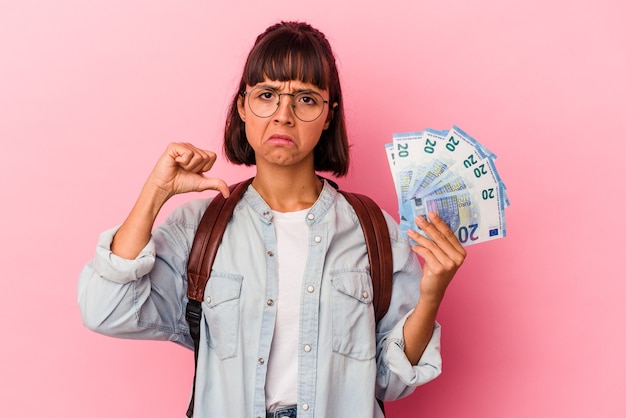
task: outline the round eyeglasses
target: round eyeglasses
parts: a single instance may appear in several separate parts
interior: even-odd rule
[[[324,99],[320,94],[314,91],[302,91],[294,94],[286,93],[279,93],[275,90],[267,87],[256,87],[251,90],[241,94],[248,97],[248,103],[251,110],[255,115],[261,118],[267,118],[273,115],[279,109],[281,96],[290,96],[292,101],[291,106],[296,117],[303,122],[311,122],[317,119],[323,113],[324,105],[330,102]]]

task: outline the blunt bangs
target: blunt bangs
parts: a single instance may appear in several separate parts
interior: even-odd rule
[[[242,80],[245,84],[253,86],[267,79],[281,82],[295,80],[312,84],[323,90],[328,90],[330,70],[327,57],[316,39],[312,39],[310,34],[282,30],[278,30],[266,35],[256,46],[249,57],[245,67]]]

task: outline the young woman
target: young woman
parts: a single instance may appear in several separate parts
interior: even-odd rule
[[[465,257],[465,251],[442,220],[431,213],[431,223],[419,218],[416,224],[431,237],[430,241],[411,230],[409,235],[418,245],[410,246],[391,217],[385,213],[392,241],[394,274],[392,298],[388,312],[376,327],[369,297],[372,293],[367,253],[362,231],[352,206],[316,172],[329,172],[341,177],[348,172],[349,158],[342,95],[333,53],[324,35],[305,23],[285,22],[272,26],[258,37],[245,65],[241,82],[232,102],[225,129],[225,154],[232,163],[257,166],[255,178],[237,205],[225,233],[205,291],[195,394],[194,417],[355,417],[382,417],[376,398],[387,401],[401,398],[441,373],[440,330],[434,319],[447,287]],[[174,194],[213,189],[228,197],[228,186],[218,178],[205,176],[215,162],[216,154],[186,143],[170,143],[147,180],[124,224],[101,235],[94,260],[87,265],[79,278],[79,303],[85,324],[94,331],[117,337],[174,341],[191,349],[193,345],[186,320],[186,265],[196,229],[210,199],[192,201],[175,210],[161,226],[153,229],[154,220],[164,204]],[[423,269],[415,253],[424,258]]]

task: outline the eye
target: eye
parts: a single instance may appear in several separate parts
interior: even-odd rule
[[[318,98],[316,93],[306,92],[304,93],[299,93],[296,97],[296,101],[298,104],[302,104],[308,106],[316,106],[321,100],[322,99]]]
[[[275,92],[271,90],[265,89],[259,89],[256,93],[254,97],[257,99],[264,101],[275,101],[277,96]]]

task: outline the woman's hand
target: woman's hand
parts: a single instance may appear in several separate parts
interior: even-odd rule
[[[177,194],[191,192],[198,192],[211,189],[220,191],[226,197],[230,196],[228,186],[222,179],[205,177],[203,174],[211,169],[217,158],[216,153],[200,149],[188,143],[170,143],[158,161],[148,179],[146,186],[150,185],[161,191],[167,198]]]
[[[417,226],[427,234],[430,240],[413,230],[408,230],[408,236],[418,244],[412,246],[412,251],[424,259],[423,271],[420,287],[420,296],[416,307],[405,323],[403,330],[405,345],[405,353],[411,364],[416,365],[421,357],[426,346],[431,338],[438,310],[448,286],[457,271],[465,259],[466,252],[454,234],[442,219],[434,213],[429,213],[430,223],[421,217],[415,219]]]
[[[171,143],[158,161],[145,184],[132,210],[115,235],[111,244],[111,251],[121,257],[128,259],[134,259],[148,243],[155,220],[164,203],[171,197],[177,194],[211,189],[220,191],[224,197],[229,197],[229,187],[222,179],[205,177],[203,174],[211,169],[216,159],[216,154],[209,151],[202,150],[188,143]]]
[[[415,221],[418,227],[427,234],[430,240],[413,230],[408,231],[409,237],[418,244],[411,247],[414,252],[424,259],[423,272],[420,290],[420,298],[432,302],[440,303],[449,284],[466,257],[466,252],[453,232],[437,214],[430,212],[429,215],[430,223],[420,216],[416,217]]]

